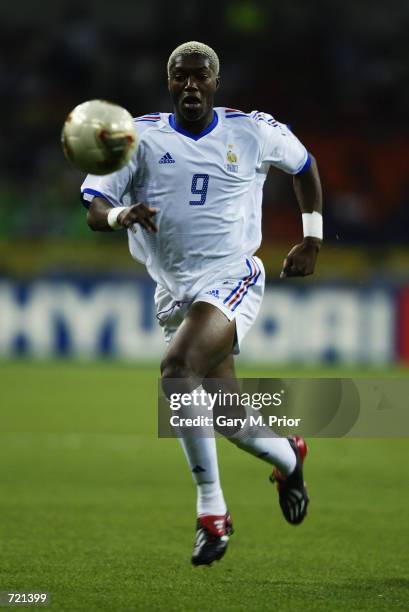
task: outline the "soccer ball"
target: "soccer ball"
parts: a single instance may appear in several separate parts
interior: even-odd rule
[[[130,159],[136,148],[137,138],[132,117],[127,110],[120,106],[104,100],[91,100],[76,106],[68,116],[63,126],[61,138],[63,150],[66,157],[75,167],[84,172],[99,175],[109,174],[123,167]]]

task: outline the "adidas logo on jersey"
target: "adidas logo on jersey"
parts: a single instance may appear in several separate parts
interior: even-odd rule
[[[171,164],[175,163],[175,160],[174,160],[169,152],[166,152],[159,161],[159,164]]]
[[[218,289],[213,289],[208,291],[205,293],[213,296],[217,298],[219,298],[220,297]]]

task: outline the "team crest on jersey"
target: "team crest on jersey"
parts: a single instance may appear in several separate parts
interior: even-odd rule
[[[228,144],[228,148],[226,156],[227,159],[226,168],[228,171],[236,173],[238,172],[238,165],[237,160],[238,162],[237,156],[233,151],[233,146],[232,144]]]

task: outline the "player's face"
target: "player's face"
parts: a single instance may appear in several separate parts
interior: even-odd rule
[[[199,121],[209,114],[213,107],[214,97],[219,84],[219,79],[210,67],[208,58],[198,54],[184,55],[177,56],[170,70],[170,75],[168,81],[169,89],[175,109],[176,113],[182,116],[186,121],[191,122]]]

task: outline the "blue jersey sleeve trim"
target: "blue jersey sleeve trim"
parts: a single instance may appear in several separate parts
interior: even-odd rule
[[[84,206],[88,209],[91,202],[87,200],[84,198],[84,194],[88,194],[93,196],[96,197],[100,197],[104,199],[110,203],[112,205],[108,197],[102,193],[96,190],[89,188],[85,188],[81,193],[81,200]]]
[[[310,168],[312,159],[311,160],[311,156],[307,151],[307,158],[304,164],[300,170],[294,175],[297,176],[298,176],[305,173]]]

